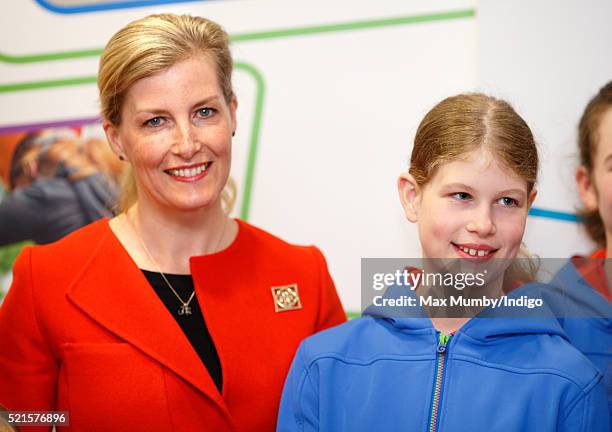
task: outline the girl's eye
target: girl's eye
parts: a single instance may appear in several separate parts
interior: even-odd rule
[[[508,197],[504,197],[499,200],[499,201],[503,206],[512,207],[516,207],[518,206],[518,202],[516,199]]]
[[[469,193],[463,192],[458,192],[451,195],[453,198],[459,201],[466,201],[471,199],[472,197]]]
[[[162,117],[155,117],[151,119],[150,119],[145,122],[145,125],[155,127],[161,126],[163,119]]]
[[[202,108],[197,111],[198,116],[202,118],[206,118],[212,116],[214,112],[214,109],[207,107],[203,108]]]

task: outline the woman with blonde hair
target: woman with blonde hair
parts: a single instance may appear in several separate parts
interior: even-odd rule
[[[16,262],[13,284],[0,311],[0,403],[10,410],[65,410],[70,412],[70,427],[75,430],[165,430],[258,431],[273,430],[283,382],[298,343],[306,336],[346,320],[322,253],[315,247],[294,246],[245,222],[229,218],[222,203],[230,169],[232,137],[236,129],[237,101],[231,86],[232,63],[227,35],[218,24],[200,17],[161,14],[134,21],[112,36],[101,57],[98,82],[106,135],[114,153],[130,167],[123,190],[122,211],[117,217],[97,222],[52,245],[25,249]]]

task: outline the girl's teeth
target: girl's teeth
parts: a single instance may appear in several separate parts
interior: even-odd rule
[[[460,245],[460,249],[466,253],[472,256],[475,256],[484,257],[484,256],[489,254],[491,252],[483,250],[478,250],[470,248],[462,247]]]

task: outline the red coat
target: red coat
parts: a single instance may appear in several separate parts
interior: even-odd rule
[[[221,361],[223,378],[223,393],[219,394],[204,365],[175,321],[109,227],[107,219],[88,226],[53,244],[25,249],[15,263],[13,284],[0,310],[0,403],[10,410],[69,410],[71,430],[88,431],[274,431],[283,383],[299,342],[308,335],[342,322],[346,319],[322,254],[314,247],[293,246],[240,220],[237,239],[226,249],[214,254],[191,258],[190,263],[197,297]],[[302,309],[276,312],[271,287],[287,285],[297,283]]]

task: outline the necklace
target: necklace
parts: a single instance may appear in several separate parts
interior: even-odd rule
[[[134,232],[141,246],[146,253],[149,259],[154,265],[167,285],[175,296],[181,303],[181,307],[178,311],[178,315],[192,315],[190,304],[195,296],[195,288],[186,302],[177,292],[169,281],[166,276],[161,270],[159,266],[146,246],[143,240],[137,231],[135,226],[126,213],[126,218],[131,228]],[[225,217],[221,232],[214,250],[218,249],[219,246],[224,234],[227,221]]]

